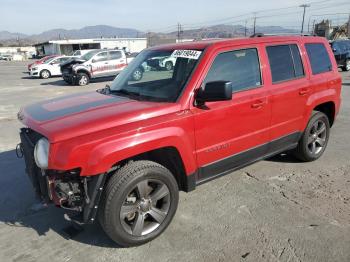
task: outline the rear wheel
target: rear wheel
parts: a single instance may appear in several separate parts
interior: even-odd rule
[[[90,80],[89,76],[85,73],[78,73],[77,76],[77,84],[80,86],[84,86],[89,84]]]
[[[343,68],[342,67],[343,71],[350,71],[350,59],[347,59],[345,62],[345,64]]]
[[[328,118],[324,113],[320,112],[315,112],[310,119],[308,124],[301,138],[297,147],[294,152],[294,155],[299,159],[306,162],[313,161],[319,158],[323,153],[326,148],[328,142],[330,130],[330,126]]]
[[[176,211],[178,203],[178,186],[175,179],[168,169],[154,162],[148,161],[136,161],[128,164],[117,171],[109,181],[103,196],[99,214],[100,223],[107,235],[118,244],[122,246],[135,246],[143,244],[153,239],[161,234],[167,227],[170,223]]]
[[[51,75],[49,71],[47,70],[43,70],[40,72],[40,76],[42,79],[46,79],[50,78]]]

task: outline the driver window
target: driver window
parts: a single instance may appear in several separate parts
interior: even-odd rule
[[[107,52],[103,52],[98,54],[93,58],[93,62],[100,62],[107,61],[108,59],[108,57]]]
[[[255,48],[249,48],[251,49],[246,49],[231,51],[219,54],[215,59],[204,81],[204,85],[209,82],[218,81],[231,81],[233,86],[233,92],[250,89],[258,87],[262,85],[260,66],[257,49]]]

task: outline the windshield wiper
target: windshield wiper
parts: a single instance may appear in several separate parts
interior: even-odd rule
[[[141,96],[140,93],[136,92],[132,92],[125,89],[113,90],[109,89],[109,92],[112,94],[126,95],[127,96],[134,99],[139,100]]]

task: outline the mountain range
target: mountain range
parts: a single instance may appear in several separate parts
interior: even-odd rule
[[[18,42],[25,44],[31,44],[50,40],[65,39],[94,38],[107,37],[105,38],[114,37],[123,37],[127,38],[134,37],[146,37],[147,33],[131,28],[122,28],[105,25],[97,25],[95,26],[89,26],[78,29],[66,30],[68,29],[55,29],[43,32],[39,34],[28,35],[20,33],[14,33],[6,31],[0,31],[0,42],[3,45],[18,44]],[[252,34],[253,28],[246,28],[241,25],[215,25],[196,29],[184,30],[181,35],[182,38],[203,38],[232,37],[248,35]],[[268,34],[278,34],[282,33],[291,34],[297,33],[296,30],[287,29],[279,26],[267,26],[261,27],[257,26],[256,31]],[[152,32],[152,35],[162,38],[177,38],[177,32],[166,33]]]

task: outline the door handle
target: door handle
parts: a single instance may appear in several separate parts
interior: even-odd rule
[[[310,89],[308,88],[303,88],[299,90],[299,95],[303,96],[304,95],[308,94],[310,91]]]
[[[254,108],[261,108],[265,103],[265,101],[260,100],[256,100],[252,105],[251,103],[251,107]]]
[[[103,63],[106,64],[110,64],[107,62]]]

